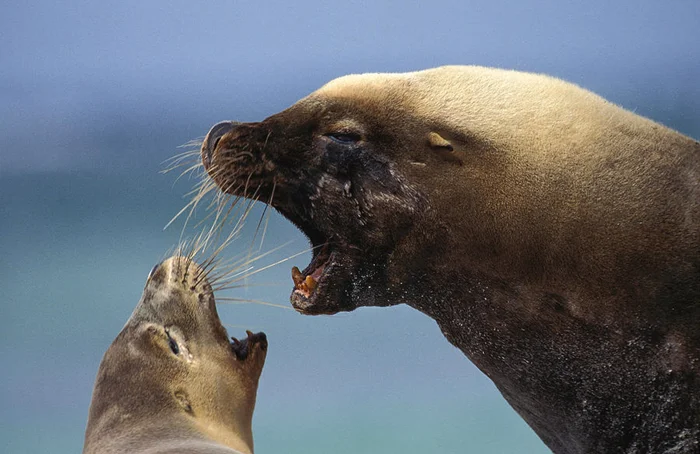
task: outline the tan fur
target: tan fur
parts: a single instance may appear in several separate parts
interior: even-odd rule
[[[182,452],[205,453],[253,453],[253,441],[251,424],[258,381],[266,355],[259,344],[251,345],[251,352],[245,360],[238,360],[232,352],[224,329],[219,321],[209,283],[202,279],[202,270],[192,261],[183,257],[172,257],[161,264],[148,280],[142,299],[122,331],[105,354],[96,380],[85,439],[84,454],[111,453],[167,453]],[[179,345],[179,355],[171,352],[166,330]]]
[[[588,249],[579,257],[589,259],[592,251],[601,261],[576,264],[582,287],[569,290],[572,309],[577,312],[577,301],[591,297],[591,286],[616,286],[615,282],[605,283],[603,279],[621,274],[617,266],[634,267],[636,263],[624,263],[612,256],[623,247],[628,248],[625,255],[646,254],[650,243],[665,244],[667,249],[656,259],[676,263],[687,245],[678,238],[699,239],[700,208],[696,202],[690,205],[661,229],[658,224],[660,219],[668,219],[669,211],[689,200],[700,200],[700,174],[697,164],[697,143],[675,131],[619,107],[600,97],[573,84],[545,75],[473,66],[448,66],[411,73],[350,75],[333,80],[303,100],[299,104],[345,100],[385,123],[401,118],[412,126],[400,140],[410,143],[409,149],[419,149],[435,135],[445,139],[455,150],[455,161],[467,167],[438,175],[443,191],[462,187],[467,180],[475,188],[450,201],[458,218],[474,209],[460,204],[458,200],[475,199],[489,203],[480,207],[496,225],[481,219],[478,226],[469,226],[466,241],[488,236],[490,231],[501,232],[502,249],[510,254],[511,267],[519,269],[528,258],[521,245],[521,231],[529,221],[549,240],[546,248],[560,268],[548,270],[552,278],[570,283],[573,244]],[[621,314],[629,307],[597,311],[583,310],[578,315],[606,324],[619,323]],[[432,171],[426,168],[410,180],[419,185]],[[596,229],[582,230],[581,217],[585,211],[586,222],[596,223]],[[674,169],[679,166],[685,169],[677,174]],[[500,265],[500,273],[511,273]],[[607,306],[608,298],[598,301]]]

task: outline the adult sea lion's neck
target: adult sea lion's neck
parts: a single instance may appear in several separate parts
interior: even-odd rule
[[[447,276],[441,285],[432,284],[434,292],[407,303],[436,320],[445,337],[490,378],[509,403],[533,428],[549,447],[557,452],[579,452],[577,445],[587,439],[587,447],[598,446],[603,450],[612,443],[661,447],[665,440],[673,440],[690,430],[700,430],[700,403],[687,400],[687,396],[700,391],[700,386],[693,371],[677,366],[693,362],[682,356],[693,352],[676,334],[624,325],[608,325],[577,317],[568,308],[567,296],[525,286],[510,286],[497,279],[480,276]],[[683,426],[682,422],[695,418],[696,429]],[[620,440],[620,433],[635,433],[634,439]]]

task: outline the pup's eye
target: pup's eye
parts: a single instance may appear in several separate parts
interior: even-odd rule
[[[168,338],[169,346],[172,352],[176,355],[178,355],[180,351],[178,343],[172,338],[167,330],[165,332]]]
[[[361,139],[360,135],[355,133],[330,133],[326,135],[332,140],[337,143],[345,145],[353,144],[359,142]]]

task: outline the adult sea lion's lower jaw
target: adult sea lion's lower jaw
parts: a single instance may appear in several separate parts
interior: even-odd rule
[[[349,311],[355,309],[355,306],[340,306],[336,303],[347,298],[338,298],[337,293],[342,292],[342,288],[346,283],[346,278],[342,277],[343,273],[342,266],[336,261],[340,252],[328,251],[329,247],[325,245],[318,254],[316,254],[307,268],[301,271],[296,267],[292,267],[292,279],[294,288],[290,296],[291,303],[296,310],[307,315],[330,315],[342,311]]]

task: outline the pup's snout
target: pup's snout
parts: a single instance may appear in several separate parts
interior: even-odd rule
[[[223,136],[234,129],[234,128],[241,123],[232,121],[224,121],[213,126],[207,134],[201,146],[201,156],[204,167],[208,170],[212,162],[212,157],[218,143]]]

